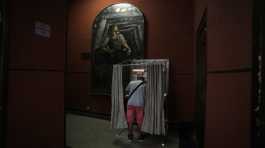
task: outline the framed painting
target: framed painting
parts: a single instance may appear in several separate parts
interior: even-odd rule
[[[96,17],[93,25],[92,48],[92,58],[92,86],[91,86],[93,93],[111,95],[112,68],[113,64],[122,63],[132,59],[144,59],[144,17],[142,12],[136,7],[130,4],[126,3],[120,3],[118,4],[114,4],[102,10]]]

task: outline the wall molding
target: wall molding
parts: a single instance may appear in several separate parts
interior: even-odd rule
[[[206,72],[209,74],[217,74],[232,73],[236,73],[247,72],[251,72],[252,70],[253,69],[249,66],[245,66],[247,67],[232,68],[217,69],[209,70]]]
[[[64,72],[64,69],[59,69],[49,68],[51,69],[47,68],[8,68],[8,71],[29,71],[36,72],[40,71],[45,72]]]

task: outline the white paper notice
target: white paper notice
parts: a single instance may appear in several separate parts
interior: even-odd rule
[[[35,21],[35,34],[43,37],[50,38],[50,35],[51,29],[50,25],[37,21],[36,23]]]

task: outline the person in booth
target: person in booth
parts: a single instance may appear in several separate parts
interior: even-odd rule
[[[127,86],[125,90],[126,90],[126,96],[125,96],[127,100],[127,113],[128,133],[128,140],[131,141],[132,141],[134,137],[133,132],[133,124],[136,119],[137,127],[137,131],[139,134],[138,138],[136,139],[141,141],[144,139],[143,134],[141,131],[141,128],[144,116],[145,88],[146,82],[143,76],[144,72],[141,72],[136,75],[137,76],[136,80],[131,80]]]

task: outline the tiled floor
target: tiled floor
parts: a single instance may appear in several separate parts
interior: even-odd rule
[[[147,136],[143,142],[136,142],[138,141],[129,142],[126,135],[127,135],[126,130],[119,135],[120,131],[111,129],[110,126],[110,121],[104,120],[77,115],[71,114],[66,114],[66,145],[71,148],[161,148],[165,138],[161,136]],[[164,147],[169,148],[179,148],[179,140],[176,133],[170,133],[166,140]]]

